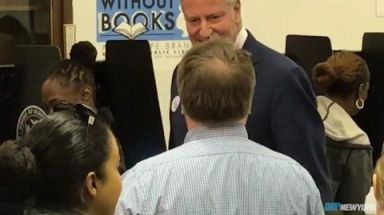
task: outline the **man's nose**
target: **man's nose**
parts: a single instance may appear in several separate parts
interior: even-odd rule
[[[212,29],[208,23],[206,22],[202,22],[200,28],[200,36],[205,39],[209,39],[211,37],[212,33]]]

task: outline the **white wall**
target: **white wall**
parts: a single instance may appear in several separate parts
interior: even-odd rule
[[[292,34],[325,35],[331,38],[333,49],[361,50],[361,41],[363,33],[369,31],[380,31],[384,32],[384,17],[376,17],[376,0],[279,0],[268,1],[254,0],[243,0],[243,8],[244,25],[248,27],[255,35],[259,40],[267,44],[273,48],[282,52],[284,51],[285,43],[285,35]]]
[[[363,32],[372,31],[379,31],[384,32],[384,17],[376,17],[376,0],[270,0],[266,1],[256,0],[242,0],[242,5],[243,23],[256,37],[260,41],[281,52],[284,52],[285,38],[287,34],[325,35],[331,38],[333,49],[337,49],[360,50]],[[103,59],[103,44],[96,42],[96,0],[73,0],[74,14],[74,23],[76,26],[76,41],[88,40],[97,46],[99,54],[98,59]],[[154,65],[161,111],[165,131],[166,139],[168,139],[169,129],[169,118],[168,113],[169,109],[171,74],[180,57],[164,58],[154,57]],[[163,46],[166,42],[160,42]]]

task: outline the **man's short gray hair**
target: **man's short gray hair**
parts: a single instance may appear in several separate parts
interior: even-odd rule
[[[198,122],[208,125],[214,124],[235,122],[240,120],[247,116],[250,112],[255,83],[255,73],[248,53],[243,50],[234,48],[233,44],[227,41],[217,39],[203,42],[195,45],[186,54],[178,66],[177,73],[177,84],[183,110],[190,118]]]
[[[235,4],[237,0],[226,0],[228,4],[232,6],[235,5]]]
[[[225,0],[229,5],[234,6],[236,2],[237,1],[239,0]],[[180,1],[182,2],[183,0]]]

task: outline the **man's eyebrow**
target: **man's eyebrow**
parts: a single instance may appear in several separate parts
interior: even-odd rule
[[[184,13],[185,18],[188,18],[186,19],[191,18],[198,18],[198,16],[193,16],[192,14],[192,16],[185,14]]]

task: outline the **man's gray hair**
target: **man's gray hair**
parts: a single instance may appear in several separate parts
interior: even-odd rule
[[[225,0],[230,6],[234,6],[236,2],[237,1],[239,0]],[[183,0],[180,1],[182,2]]]
[[[228,4],[232,6],[235,5],[235,4],[237,0],[226,0]]]
[[[229,123],[238,121],[247,116],[250,112],[255,84],[255,74],[251,60],[248,53],[243,50],[234,48],[233,43],[219,39],[211,40],[194,45],[186,54],[178,66],[177,73],[177,84],[183,110],[189,117],[198,122],[208,125],[222,123]]]

